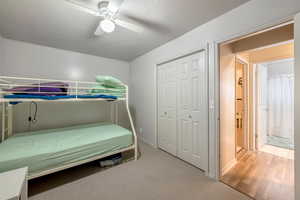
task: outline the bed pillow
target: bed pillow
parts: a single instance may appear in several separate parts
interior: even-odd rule
[[[118,79],[111,76],[96,76],[96,81],[105,87],[117,88],[124,85],[123,84],[119,79]]]

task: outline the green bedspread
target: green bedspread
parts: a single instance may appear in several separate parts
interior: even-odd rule
[[[99,123],[95,124],[81,125],[71,127],[23,133],[24,134],[18,134],[9,138],[0,144],[0,172],[27,166],[29,167],[29,175],[35,174],[45,170],[69,164],[120,149],[127,147],[133,144],[132,133],[128,130],[114,124],[106,123]]]

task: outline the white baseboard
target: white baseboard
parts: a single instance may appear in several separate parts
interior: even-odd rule
[[[221,176],[223,176],[231,169],[237,164],[237,160],[235,158],[229,162],[222,168],[221,172]]]
[[[155,145],[149,142],[143,137],[140,136],[139,139],[140,141],[153,147],[154,148],[156,148]]]

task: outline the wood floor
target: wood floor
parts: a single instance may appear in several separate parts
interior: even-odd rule
[[[248,153],[237,163],[235,167],[231,169],[228,173],[223,176],[221,180],[226,184],[241,192],[250,196],[257,200],[294,200],[294,161],[290,159],[284,158],[267,153],[263,152],[257,152],[253,153]]]

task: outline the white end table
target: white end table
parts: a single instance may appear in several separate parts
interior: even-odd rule
[[[26,167],[27,168],[22,168],[2,173],[0,173],[0,199],[3,200],[27,200],[28,196],[27,195],[27,176],[28,168]]]

